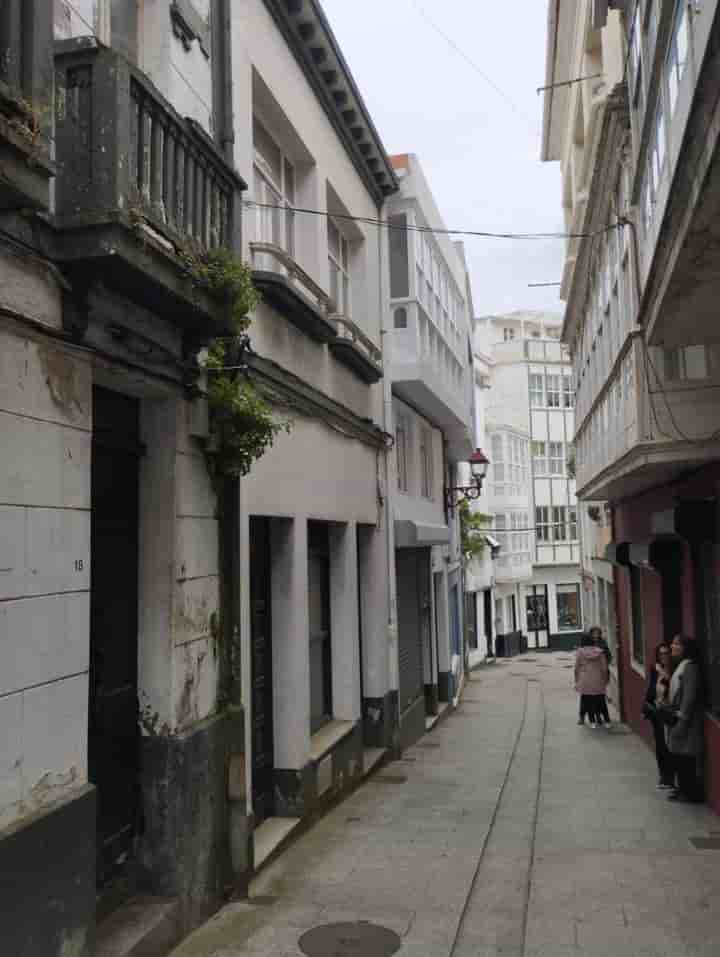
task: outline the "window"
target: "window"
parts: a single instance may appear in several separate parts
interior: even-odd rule
[[[549,507],[545,506],[535,508],[536,516],[536,531],[537,541],[546,543],[550,541]]]
[[[568,511],[569,517],[569,539],[572,541],[577,541],[578,536],[577,531],[577,507],[570,507]]]
[[[350,302],[349,242],[342,233],[339,225],[333,218],[328,217],[328,253],[330,276],[330,296],[335,306],[335,311],[340,315],[349,317],[351,313]]]
[[[390,259],[390,294],[392,298],[401,298],[409,296],[409,266],[407,217],[405,213],[388,216]]]
[[[553,375],[548,375],[546,380],[547,384],[547,406],[553,408],[560,408],[560,385],[561,377],[555,374]]]
[[[262,124],[254,117],[253,124],[254,164],[254,189],[256,202],[267,204],[265,208],[256,208],[258,237],[259,241],[282,247],[290,256],[294,256],[295,246],[294,232],[295,228],[293,207],[295,203],[295,173],[293,164],[283,155],[280,148]]]
[[[515,329],[513,328],[505,327],[503,330],[503,337],[504,341],[511,341],[515,339]]]
[[[544,398],[543,375],[531,373],[529,377],[530,405],[535,408],[544,406]]]
[[[657,108],[655,122],[655,139],[653,151],[653,164],[655,180],[656,184],[659,184],[664,164],[666,149],[666,134],[665,121],[662,100],[659,100]]]
[[[556,591],[558,631],[575,631],[580,629],[581,625],[580,602],[580,584],[572,584],[566,585],[558,584]]]
[[[563,375],[563,408],[572,408],[574,405],[574,392],[572,378],[570,375]]]
[[[564,542],[567,538],[567,528],[566,526],[567,518],[566,514],[567,510],[565,506],[555,506],[552,508],[553,520],[553,540],[556,542]]]
[[[433,451],[432,432],[426,428],[420,428],[420,457],[421,479],[421,495],[426,498],[432,500],[433,496]]]
[[[533,470],[535,475],[544,475],[548,473],[547,452],[547,447],[545,442],[537,441],[532,441],[532,448]]]
[[[398,489],[404,492],[408,492],[408,465],[409,423],[407,416],[400,414],[398,417],[396,427],[396,458],[398,478]]]
[[[549,472],[553,475],[565,475],[565,466],[564,443],[558,442],[549,442]]]
[[[504,444],[502,435],[497,433],[492,435],[491,443],[492,449],[493,480],[495,484],[495,491],[500,494],[504,493],[505,472],[504,459]]]
[[[663,377],[667,381],[702,380],[717,372],[717,347],[699,345],[674,348],[666,348],[662,349],[663,369]]]
[[[632,641],[631,650],[633,660],[642,666],[645,662],[645,654],[643,634],[642,595],[642,569],[632,564],[629,568],[631,592],[630,596],[632,627]]]
[[[310,713],[311,735],[332,719],[332,662],[330,620],[330,582],[328,525],[311,521],[308,525],[308,587],[310,682]]]
[[[688,28],[687,5],[683,0],[679,0],[675,15],[675,22],[669,48],[666,70],[669,96],[669,110],[671,117],[674,113],[681,84],[688,58]]]
[[[408,324],[407,319],[407,310],[405,307],[401,307],[394,310],[394,329],[406,329]]]

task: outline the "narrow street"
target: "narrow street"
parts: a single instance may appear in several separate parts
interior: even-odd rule
[[[720,822],[704,807],[673,804],[657,789],[654,757],[638,737],[615,725],[608,731],[577,726],[571,655],[560,653],[503,660],[473,673],[458,709],[394,763],[384,767],[270,865],[253,881],[249,900],[230,904],[173,952],[173,957],[300,957],[302,935],[323,924],[369,922],[399,934],[401,957],[607,957],[708,957],[717,953],[720,927]],[[394,951],[362,944],[356,927],[342,932],[340,945],[326,941],[313,953],[336,957],[373,957]],[[702,839],[716,850],[695,848],[692,839]]]

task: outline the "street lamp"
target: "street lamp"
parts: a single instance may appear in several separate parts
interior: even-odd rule
[[[452,514],[456,506],[462,501],[476,500],[481,494],[483,481],[487,474],[489,460],[481,449],[476,449],[468,460],[471,470],[473,484],[467,486],[449,487],[445,489],[445,496],[447,509]]]

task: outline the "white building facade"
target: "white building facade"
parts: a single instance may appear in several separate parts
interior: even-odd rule
[[[477,320],[492,357],[493,366],[486,408],[486,445],[491,463],[488,479],[488,507],[493,518],[492,533],[502,546],[494,564],[495,578],[493,630],[496,638],[522,634],[531,648],[563,647],[572,645],[582,627],[579,530],[572,464],[574,399],[569,358],[559,339],[561,323],[558,317],[536,313],[516,313]]]
[[[471,340],[473,307],[463,249],[440,233],[425,233],[421,229],[444,229],[443,221],[415,154],[401,154],[392,158],[400,189],[386,204],[390,231],[390,305],[392,333],[390,372],[395,444],[394,534],[398,620],[400,712],[400,734],[402,743],[416,739],[444,705],[457,698],[464,669],[464,593],[457,510],[448,507],[445,489],[458,483],[459,463],[467,461],[473,450]]]

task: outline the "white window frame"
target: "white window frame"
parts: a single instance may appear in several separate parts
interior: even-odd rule
[[[264,133],[276,148],[279,154],[281,179],[278,183],[276,173],[258,150],[257,145],[253,142],[254,190],[254,200],[267,205],[256,207],[257,237],[258,241],[270,243],[282,249],[291,257],[295,257],[295,218],[294,209],[297,186],[297,176],[294,162],[285,153],[259,117],[255,116],[254,123],[261,127]]]
[[[549,475],[565,475],[565,456],[564,443],[551,441],[548,444],[548,454],[547,458]]]
[[[674,115],[684,74],[688,62],[690,50],[690,37],[688,7],[686,0],[678,0],[665,67],[668,89],[668,102],[670,119]],[[684,41],[684,51],[680,50],[679,41],[682,37]],[[681,53],[685,54],[681,60]]]
[[[556,543],[563,543],[567,542],[567,507],[563,505],[561,506],[552,506],[552,530],[553,528],[552,540]]]
[[[532,408],[541,408],[545,407],[545,376],[539,373],[530,373],[529,378],[529,388],[530,404]],[[538,380],[534,384],[534,380]],[[539,388],[537,384],[539,381]]]
[[[351,314],[351,270],[350,261],[351,253],[350,242],[344,233],[340,222],[334,216],[328,216],[328,256],[330,297],[335,308],[335,314],[349,318]],[[332,228],[336,231],[338,238],[338,247],[337,252],[333,250],[330,238]]]
[[[533,474],[536,476],[544,476],[548,474],[547,443],[544,441],[539,441],[533,440],[531,445],[533,468]]]
[[[431,501],[433,500],[433,484],[434,480],[433,471],[433,438],[432,431],[428,428],[424,426],[420,428],[420,454],[421,486],[421,496]]]
[[[546,382],[545,386],[546,392],[546,402],[548,408],[561,408],[562,378],[560,374],[554,373],[546,374]],[[551,381],[555,385],[551,389]]]
[[[549,506],[535,506],[535,517],[536,537],[538,544],[548,544],[552,541],[550,521],[550,513]]]

